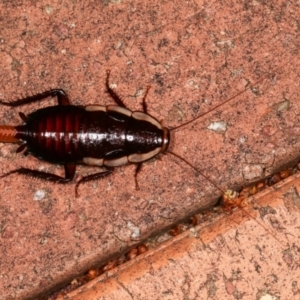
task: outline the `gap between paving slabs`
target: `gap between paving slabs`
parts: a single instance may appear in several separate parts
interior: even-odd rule
[[[211,244],[222,238],[224,234],[231,230],[237,230],[236,227],[249,221],[249,217],[244,215],[240,210],[236,210],[229,216],[224,216],[214,223],[204,227],[200,225],[175,237],[137,258],[97,278],[76,290],[59,299],[93,299],[93,297],[105,297],[105,299],[115,299],[116,295],[122,295],[122,289],[125,299],[131,299],[126,292],[129,284],[131,289],[133,284],[144,284],[141,278],[152,272],[154,275],[152,285],[161,279],[158,274],[160,269],[166,267],[170,259],[173,261],[172,268],[169,272],[171,277],[174,276],[174,269],[183,252],[190,251],[191,245],[197,244],[204,251],[211,250]],[[294,213],[299,214],[300,206],[294,198],[290,189],[295,189],[300,186],[300,173],[288,178],[274,186],[264,190],[253,197],[254,202],[258,205],[265,206],[273,205],[278,209],[280,218],[283,210],[286,210],[287,215]],[[293,235],[292,233],[285,234],[286,240],[289,240],[289,248],[283,250],[281,244],[279,247],[282,249],[279,254],[283,260],[283,264],[278,261],[272,261],[272,254],[276,255],[276,250],[273,246],[279,244],[270,237],[261,241],[256,240],[260,237],[266,235],[263,231],[261,236],[251,236],[249,231],[246,240],[253,237],[255,241],[256,252],[276,268],[282,268],[292,278],[296,275],[297,257],[292,255],[292,251],[296,251],[298,234]],[[271,273],[263,274],[259,277],[247,268],[243,270],[254,281],[253,276],[259,283],[255,282],[251,283],[257,285],[265,279],[267,280]],[[283,299],[287,299],[288,295],[296,295],[297,291],[289,286],[284,290],[278,290]],[[265,292],[258,290],[252,292],[251,298],[246,299],[253,299],[255,293],[259,300],[265,295],[273,295],[271,290],[265,287]],[[223,287],[226,292],[224,299],[232,299],[228,286],[230,280],[228,279],[227,285]],[[277,280],[281,283],[286,286],[284,274]],[[247,211],[256,216],[260,214],[254,212],[253,208],[248,207]],[[242,276],[242,282],[247,282],[252,280]],[[299,221],[293,219],[295,228],[297,228]],[[225,267],[229,271],[230,267],[226,262]],[[260,241],[267,248],[261,248]],[[276,286],[276,281],[269,284]],[[199,276],[206,271],[198,272]],[[222,247],[221,252],[227,252]],[[282,237],[284,233],[277,234]],[[244,241],[243,236],[238,237]],[[289,226],[282,220],[285,226]],[[261,261],[262,265],[266,261]],[[247,243],[245,246],[247,252]],[[190,286],[193,287],[193,281]],[[269,246],[270,252],[267,251]],[[261,272],[263,273],[264,267]]]
[[[272,186],[289,177],[298,172],[298,165],[294,167],[278,172],[269,177],[243,189],[236,200],[236,202],[224,203],[224,210],[219,206],[204,210],[181,222],[162,234],[149,238],[143,243],[127,252],[126,254],[118,257],[99,267],[90,268],[87,273],[75,279],[67,285],[47,298],[48,300],[59,299],[65,296],[70,297],[74,294],[79,293],[83,290],[87,290],[95,283],[106,279],[116,274],[121,270],[125,270],[139,261],[174,244],[191,235],[191,234],[202,239],[203,231],[205,232],[206,227],[215,226],[219,228],[220,219],[224,219],[224,211],[232,212],[233,205],[243,207],[248,210],[241,213],[242,219],[248,219],[255,214],[250,206],[247,208],[246,199],[257,193],[256,198],[261,198],[266,193],[270,193],[268,187]],[[230,217],[237,224],[242,221],[238,218]],[[222,232],[228,230],[226,225]],[[262,225],[264,230],[269,231]],[[213,231],[218,232],[214,227]],[[138,254],[142,256],[137,258]],[[274,235],[273,239],[277,239]],[[263,193],[257,194],[259,192]]]

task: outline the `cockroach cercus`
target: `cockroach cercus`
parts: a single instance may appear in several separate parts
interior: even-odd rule
[[[67,183],[74,179],[77,164],[83,164],[93,166],[104,167],[102,171],[81,178],[75,185],[75,193],[78,197],[78,188],[80,184],[110,175],[115,167],[127,164],[136,164],[135,177],[136,188],[138,189],[137,175],[141,169],[142,163],[156,156],[160,153],[169,153],[179,158],[189,165],[223,193],[221,189],[189,162],[175,153],[168,150],[170,139],[170,132],[193,122],[236,97],[260,82],[263,78],[225,101],[193,119],[171,129],[165,127],[147,112],[146,98],[149,88],[147,89],[142,102],[143,111],[130,111],[109,84],[110,71],[107,71],[106,84],[107,91],[117,105],[111,105],[105,106],[97,105],[79,106],[71,105],[66,93],[61,89],[53,89],[48,91],[11,102],[0,101],[0,104],[12,107],[16,107],[45,99],[50,96],[57,97],[58,105],[39,109],[26,116],[23,112],[19,114],[24,123],[17,126],[0,126],[0,142],[17,143],[21,144],[16,151],[31,154],[38,158],[52,163],[64,165],[65,177],[45,172],[22,167],[6,173],[0,177],[5,177],[15,173],[59,183]]]

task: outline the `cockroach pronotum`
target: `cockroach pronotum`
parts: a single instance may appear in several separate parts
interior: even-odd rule
[[[19,114],[24,123],[17,126],[0,126],[0,142],[19,143],[20,145],[16,151],[18,153],[24,151],[24,154],[31,154],[40,159],[53,163],[65,165],[65,177],[45,172],[22,167],[3,174],[0,179],[15,173],[59,183],[66,183],[72,181],[75,175],[76,165],[81,164],[103,167],[104,171],[98,172],[81,178],[75,185],[75,193],[78,197],[78,188],[81,183],[105,177],[112,173],[115,167],[131,163],[136,164],[135,178],[136,188],[138,189],[137,175],[141,169],[142,163],[156,156],[160,153],[169,153],[184,161],[213,185],[222,192],[222,190],[188,161],[168,149],[170,141],[170,132],[191,123],[231,100],[262,81],[262,78],[237,94],[199,116],[176,127],[169,129],[165,127],[157,120],[148,114],[146,100],[149,87],[147,89],[142,102],[143,111],[130,111],[109,84],[110,71],[107,70],[106,87],[107,91],[116,104],[105,106],[97,105],[79,106],[71,105],[67,95],[62,89],[54,89],[11,102],[0,101],[0,104],[12,107],[20,106],[42,100],[48,97],[57,97],[58,105],[39,109],[26,116],[23,112]]]

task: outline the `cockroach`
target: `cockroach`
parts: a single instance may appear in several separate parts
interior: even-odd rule
[[[97,105],[79,106],[71,105],[67,94],[61,89],[53,89],[48,91],[11,102],[0,101],[0,104],[12,107],[16,107],[53,97],[57,97],[58,105],[41,108],[27,115],[21,112],[19,114],[24,124],[16,126],[0,126],[0,142],[17,143],[21,145],[16,149],[17,153],[24,151],[24,154],[31,154],[40,159],[52,163],[64,165],[65,177],[45,172],[22,167],[6,173],[0,177],[4,178],[12,174],[19,174],[63,184],[74,180],[77,163],[92,166],[104,167],[103,171],[82,177],[75,185],[75,193],[78,197],[78,188],[80,184],[108,176],[112,173],[115,167],[127,164],[136,164],[135,177],[136,188],[138,189],[137,176],[141,169],[143,163],[161,153],[169,153],[185,162],[223,193],[221,189],[188,161],[168,149],[170,141],[170,132],[176,130],[193,122],[228,102],[259,83],[263,78],[230,98],[199,116],[182,124],[170,129],[164,126],[156,119],[148,114],[146,99],[150,87],[148,86],[142,100],[142,111],[130,111],[109,84],[110,72],[108,69],[106,79],[106,90],[116,104],[107,106]]]

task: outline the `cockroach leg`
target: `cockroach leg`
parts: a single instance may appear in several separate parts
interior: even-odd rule
[[[76,165],[74,164],[74,166],[68,166],[73,164],[66,164],[65,167],[66,174],[65,178],[62,177],[54,174],[45,172],[22,167],[18,169],[14,170],[11,171],[1,176],[0,175],[0,179],[8,176],[12,174],[18,174],[49,181],[59,183],[67,183],[73,180],[75,173]]]
[[[107,73],[106,82],[106,87],[107,91],[115,102],[116,102],[117,105],[125,108],[127,107],[125,105],[119,96],[114,91],[110,86],[109,82],[110,74],[110,70],[107,70],[106,73]]]
[[[26,143],[25,143],[23,144],[22,144],[17,148],[16,153],[19,153],[25,150],[27,146],[26,147]]]
[[[19,115],[22,120],[26,123],[27,122],[27,118],[25,114],[21,112],[19,112]]]
[[[39,101],[51,96],[52,97],[57,97],[58,103],[60,105],[70,105],[70,101],[65,93],[62,89],[53,89],[48,91],[32,96],[31,96],[21,99],[15,101],[9,102],[0,101],[0,104],[7,105],[5,106],[15,107],[35,102]],[[23,116],[20,115],[20,116],[24,122]]]
[[[137,177],[139,172],[141,171],[142,165],[144,163],[138,163],[136,167],[135,173],[134,178],[135,176],[135,180],[136,190],[140,190],[138,183]]]
[[[105,177],[109,175],[113,172],[114,168],[112,167],[104,167],[108,170],[100,172],[88,175],[84,177],[83,177],[76,183],[75,188],[75,194],[77,198],[79,197],[78,188],[80,184],[85,183],[89,181],[97,180],[97,179]]]
[[[146,98],[151,87],[151,86],[148,85],[146,89],[146,91],[142,100],[143,113],[144,112],[146,114],[148,114],[147,104],[146,102]]]
[[[75,175],[76,169],[76,163],[68,163],[64,164],[65,173],[65,177],[66,179],[70,179],[70,181],[73,180],[73,179]]]

